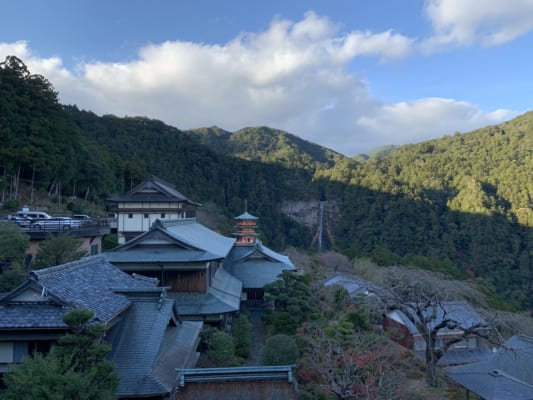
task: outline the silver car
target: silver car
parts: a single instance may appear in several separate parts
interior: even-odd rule
[[[51,218],[32,221],[31,228],[35,230],[45,230],[54,231],[75,229],[80,228],[81,224],[80,220],[73,219],[68,217],[53,217]]]

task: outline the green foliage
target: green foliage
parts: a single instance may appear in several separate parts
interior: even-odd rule
[[[20,263],[12,262],[10,266],[4,269],[0,274],[0,292],[6,292],[10,291],[15,288],[19,285],[26,279],[27,275],[26,270],[22,267]]]
[[[11,400],[30,400],[39,399],[62,400],[109,400],[117,398],[115,393],[118,387],[118,378],[114,371],[114,365],[105,358],[111,349],[109,345],[101,343],[105,330],[103,326],[90,324],[93,315],[93,311],[83,310],[74,310],[65,316],[65,321],[72,329],[73,333],[60,338],[59,343],[46,355],[38,354],[32,358],[27,358],[19,365],[15,366],[5,379],[6,389],[0,393],[2,399]]]
[[[14,212],[20,209],[20,201],[16,199],[7,199],[3,204],[2,208],[10,212]]]
[[[232,133],[215,127],[192,130],[187,133],[197,138],[213,150],[222,154],[229,154],[242,159],[267,163],[274,163],[282,165],[287,168],[299,168],[313,171],[322,168],[329,168],[344,157],[338,153],[285,132],[265,127],[245,128]]]
[[[43,241],[37,254],[34,269],[40,269],[58,265],[77,260],[88,254],[85,251],[80,249],[81,241],[75,237],[68,235],[61,234],[53,236],[49,236]]]
[[[311,295],[311,291],[309,285],[309,276],[300,275],[290,272],[282,272],[280,280],[265,286],[265,297],[267,301],[272,301],[274,305],[274,312],[270,315],[265,315],[265,320],[271,324],[272,328],[272,334],[282,333],[290,335],[294,335],[299,324],[310,319],[313,314],[316,313],[316,308]]]
[[[249,357],[250,353],[251,335],[251,328],[252,326],[249,318],[247,314],[242,314],[234,320],[231,333],[234,341],[235,347],[235,353],[237,356],[245,359]]]
[[[211,333],[208,343],[208,355],[210,360],[218,367],[236,366],[235,345],[233,337],[225,332],[215,329]]]
[[[22,263],[29,243],[29,236],[23,233],[19,227],[15,224],[10,222],[0,222],[0,263],[6,263],[15,262]]]
[[[295,363],[299,355],[299,350],[295,341],[292,337],[284,334],[278,334],[273,336],[272,336],[267,339],[263,348],[263,363],[266,365],[291,365]]]
[[[118,236],[115,234],[107,234],[102,240],[102,249],[105,251],[110,250],[118,246]]]

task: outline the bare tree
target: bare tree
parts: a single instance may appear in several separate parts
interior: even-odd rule
[[[414,327],[425,343],[426,381],[433,386],[437,384],[437,364],[451,346],[473,335],[481,337],[491,341],[495,339],[493,330],[482,315],[476,312],[470,304],[479,306],[484,305],[485,301],[483,294],[468,282],[453,280],[442,274],[418,269],[405,269],[397,267],[387,267],[377,269],[378,295],[386,312],[399,311]],[[447,332],[445,341],[438,340],[438,334]]]
[[[394,351],[390,351],[382,337],[370,332],[363,332],[340,326],[322,328],[305,325],[300,332],[300,338],[304,344],[307,363],[307,367],[311,369],[316,376],[320,377],[322,388],[339,399],[386,399],[393,398],[398,381],[392,367],[393,363]]]

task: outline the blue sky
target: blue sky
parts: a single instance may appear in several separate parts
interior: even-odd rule
[[[532,109],[533,0],[351,0],[311,1],[121,0],[30,0],[22,2],[0,0],[0,61],[10,54],[20,57],[33,73],[42,74],[52,82],[63,104],[73,104],[101,115],[144,116],[184,129],[216,125],[231,132],[249,126],[264,125],[284,130],[347,155],[367,152],[382,145],[414,143],[505,121]]]

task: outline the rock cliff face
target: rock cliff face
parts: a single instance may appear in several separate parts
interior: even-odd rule
[[[339,209],[336,201],[326,200],[320,201],[286,201],[282,203],[282,212],[290,218],[301,224],[311,228],[314,233],[311,245],[318,248],[329,249],[335,243],[334,228],[340,217]]]

